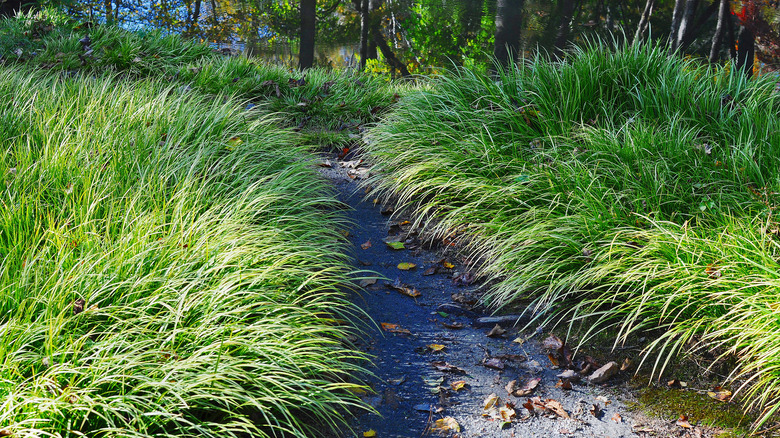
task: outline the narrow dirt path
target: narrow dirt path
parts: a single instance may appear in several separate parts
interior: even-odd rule
[[[354,433],[344,432],[345,436],[408,437],[431,435],[470,437],[618,437],[643,436],[643,416],[633,414],[619,401],[609,383],[593,384],[583,379],[566,389],[556,385],[563,370],[553,365],[543,344],[548,332],[518,333],[511,318],[502,320],[498,331],[494,321],[473,310],[476,285],[470,284],[463,261],[420,249],[408,224],[393,222],[380,205],[363,200],[364,192],[348,173],[357,162],[345,165],[330,157],[332,168],[324,169],[338,190],[340,200],[350,206],[349,216],[354,225],[349,237],[354,247],[356,268],[377,272],[377,279],[363,283],[364,289],[355,296],[356,302],[376,323],[364,321],[367,334],[363,346],[375,359],[370,385],[375,392],[364,397],[381,415],[366,414],[354,419]],[[532,385],[535,378],[539,385],[522,396],[510,395],[506,387],[514,379],[517,391]],[[406,249],[396,250],[385,244],[387,240],[404,242]],[[399,263],[412,263],[417,266],[410,270],[399,270]],[[446,429],[437,431],[437,424]],[[496,407],[486,409],[486,403]]]

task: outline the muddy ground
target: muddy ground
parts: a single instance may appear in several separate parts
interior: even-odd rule
[[[354,281],[364,287],[353,298],[372,320],[359,322],[367,334],[359,343],[374,359],[373,376],[368,380],[374,392],[363,396],[378,412],[356,416],[352,424],[353,430],[343,432],[344,437],[375,436],[379,438],[437,436],[482,437],[573,437],[714,436],[714,432],[704,427],[682,427],[674,421],[652,419],[628,408],[626,383],[634,372],[629,368],[620,371],[622,359],[617,352],[611,358],[617,365],[617,374],[601,383],[590,382],[588,376],[608,361],[603,359],[591,365],[589,370],[570,379],[559,378],[566,368],[566,353],[557,347],[544,326],[521,332],[518,327],[526,323],[511,316],[499,316],[499,324],[480,311],[478,288],[463,261],[445,251],[432,252],[422,249],[410,224],[391,214],[389,207],[373,202],[359,182],[369,170],[356,159],[329,156],[322,159],[323,171],[337,188],[340,200],[349,206],[349,217],[354,225],[349,232],[356,268],[369,271]],[[405,249],[393,249],[385,241],[401,241]],[[581,369],[583,359],[575,356],[573,369]],[[415,267],[408,270],[399,269],[400,263],[413,263]],[[507,388],[511,381],[516,381],[514,388]]]

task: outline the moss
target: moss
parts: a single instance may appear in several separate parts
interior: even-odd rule
[[[755,420],[748,414],[744,414],[738,403],[727,403],[715,401],[706,394],[701,394],[692,390],[663,388],[651,386],[646,386],[637,391],[637,402],[634,407],[655,416],[672,421],[683,415],[687,415],[691,424],[696,424],[724,429],[728,429],[717,436],[725,437],[748,436],[751,423]]]

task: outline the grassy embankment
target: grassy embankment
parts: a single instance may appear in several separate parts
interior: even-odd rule
[[[4,64],[0,69],[0,421],[0,435],[29,436],[313,436],[342,423],[344,409],[363,404],[352,391],[365,357],[348,346],[349,330],[336,321],[354,310],[339,290],[349,278],[341,230],[344,224],[325,183],[314,172],[299,133],[282,127],[339,107],[345,123],[357,124],[373,117],[369,108],[392,101],[392,93],[377,91],[386,85],[363,78],[359,93],[353,85],[361,77],[313,71],[302,86],[288,87],[289,74],[278,68],[260,66],[246,59],[217,57],[209,48],[158,35],[137,35],[102,26],[90,30],[90,52],[77,41],[85,34],[49,15],[0,21]],[[353,126],[331,136],[343,143]],[[268,109],[289,109],[286,115],[268,116]]]
[[[479,275],[496,282],[485,298],[494,309],[521,300],[530,300],[536,316],[570,322],[573,329],[585,319],[591,332],[608,331],[617,334],[617,343],[642,330],[657,330],[658,335],[647,347],[649,363],[659,373],[675,354],[692,349],[738,358],[731,377],[748,406],[759,409],[760,424],[778,416],[780,407],[780,230],[777,220],[780,185],[780,98],[774,77],[751,80],[722,68],[710,68],[668,54],[659,47],[630,47],[618,51],[598,44],[575,52],[562,64],[535,59],[494,80],[462,69],[431,80],[427,87],[403,100],[383,122],[368,132],[365,150],[380,172],[372,184],[413,211],[434,238],[463,241],[472,258],[482,260]]]

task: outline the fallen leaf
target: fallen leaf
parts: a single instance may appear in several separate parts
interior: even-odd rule
[[[455,267],[455,265],[449,262],[446,262],[446,261],[442,263],[442,266],[448,269],[451,269]]]
[[[485,367],[499,370],[503,370],[505,367],[504,363],[499,359],[495,358],[491,358],[486,360],[483,364]]]
[[[76,315],[84,311],[85,301],[84,299],[78,299],[73,302],[72,306],[73,314]]]
[[[602,412],[600,406],[597,404],[592,404],[589,410],[589,411],[594,417],[598,418],[600,417]]]
[[[728,390],[720,390],[716,392],[709,391],[707,394],[710,397],[718,401],[725,402],[729,401],[732,395],[732,392]]]
[[[506,389],[508,393],[514,396],[519,397],[530,395],[538,386],[542,379],[540,378],[532,378],[527,380],[521,388],[517,388],[517,381],[514,380],[507,384]]]
[[[364,250],[366,250],[372,247],[372,244],[370,238],[369,240],[362,244],[361,243],[361,248]]]
[[[382,328],[386,331],[394,333],[407,334],[412,334],[409,330],[401,328],[398,324],[388,323],[380,323]]]
[[[368,287],[366,286],[374,285],[377,281],[377,279],[375,278],[367,278],[369,279],[364,279],[360,281],[359,286],[363,288]]]
[[[466,371],[459,367],[455,366],[443,361],[435,361],[430,364],[439,371],[445,372],[449,372],[457,374],[466,374]]]
[[[12,434],[9,430],[5,429],[0,429],[0,437],[7,437],[12,435]]]
[[[433,425],[431,426],[430,431],[439,433],[443,434],[456,433],[460,432],[460,426],[454,418],[450,417],[445,417],[435,421]]]
[[[462,329],[464,326],[464,324],[459,322],[453,322],[451,323],[442,323],[442,324],[445,328],[452,329]]]
[[[372,429],[365,432],[363,432],[363,437],[366,438],[373,438],[377,436],[376,431],[375,431]]]
[[[413,263],[407,262],[402,262],[397,265],[398,269],[406,271],[414,269],[417,265]]]
[[[611,402],[612,401],[603,396],[600,395],[595,397],[595,400],[604,404],[605,407],[609,405]]]
[[[385,241],[386,245],[395,250],[401,250],[405,249],[404,244],[403,242],[395,241]]]
[[[422,275],[424,276],[428,276],[436,274],[436,267],[434,266],[435,267],[431,267],[425,270]]]
[[[560,348],[564,345],[563,341],[555,335],[551,335],[543,341],[543,347],[549,349],[556,350]]]
[[[386,286],[399,292],[404,295],[414,298],[421,296],[421,293],[413,287],[407,284],[401,283],[400,278],[398,278],[392,283],[386,283]]]
[[[544,403],[544,407],[559,416],[563,418],[570,418],[568,414],[563,407],[559,402],[553,399],[547,399]]]
[[[611,418],[611,420],[618,424],[622,422],[622,418],[619,413],[615,413]]]
[[[318,163],[319,166],[321,167],[328,168],[332,168],[332,164],[329,159],[328,161],[326,158],[326,160]]]
[[[506,330],[502,328],[499,324],[496,324],[487,334],[488,337],[499,337],[503,336],[506,332]]]
[[[428,347],[427,348],[433,352],[439,352],[445,349],[446,347],[445,345],[439,344],[430,344],[426,346]]]
[[[572,390],[572,385],[570,381],[568,380],[559,379],[558,384],[557,382],[555,386],[558,388],[566,390]]]
[[[452,390],[457,391],[464,388],[466,384],[466,381],[462,380],[457,380],[459,381],[451,382],[450,385],[452,389]]]
[[[516,415],[515,410],[509,406],[499,407],[499,416],[503,421],[508,422]]]
[[[621,371],[625,371],[630,368],[632,367],[633,363],[630,358],[625,358],[622,364],[620,369]]]
[[[495,393],[491,393],[484,401],[483,406],[483,410],[487,410],[496,406],[500,403],[500,399]]]
[[[693,426],[689,423],[687,415],[681,415],[676,422],[676,425],[687,429],[691,429]]]

